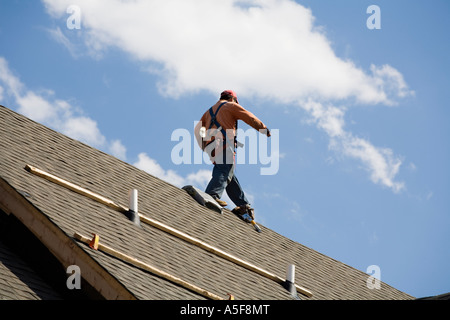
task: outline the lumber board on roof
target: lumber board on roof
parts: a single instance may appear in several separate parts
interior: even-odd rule
[[[88,190],[70,182],[53,175],[30,165],[26,165],[25,168],[27,171],[66,188],[103,204],[117,211],[124,212],[128,211],[128,209],[116,203],[111,200],[104,197]]]
[[[143,222],[190,243],[219,256],[238,265],[276,282],[281,284],[285,284],[285,279],[282,278],[254,265],[203,242],[178,230],[143,215],[139,213],[139,219]],[[90,198],[106,205],[120,212],[127,212],[129,209],[121,205],[117,204],[111,200],[97,194],[65,180],[48,173],[32,166],[26,165],[25,169],[31,173],[37,175]],[[302,294],[308,297],[310,297],[314,294],[309,290],[296,284],[294,284],[297,291]]]
[[[247,262],[224,251],[214,247],[195,238],[173,228],[165,225],[153,219],[147,217],[139,214],[141,221],[182,239],[203,249],[214,254],[243,267],[258,274],[281,284],[285,283],[285,279],[282,278],[265,270]],[[296,284],[295,285],[297,291],[309,297],[313,295],[311,291]]]
[[[43,213],[19,193],[6,181],[0,177],[0,189],[1,201],[9,210],[8,214],[12,214],[44,245],[58,260],[65,269],[70,265],[78,265],[83,271],[83,278],[98,292],[106,299],[111,300],[137,300],[133,294],[87,254],[69,237]]]
[[[99,242],[98,245],[98,250],[102,251],[117,258],[154,274],[179,285],[190,290],[195,292],[207,298],[215,300],[223,300],[225,299],[217,295],[199,287],[177,277],[158,269],[152,266],[137,259],[127,255],[121,252],[103,244]],[[86,244],[90,243],[91,239],[88,238],[78,233],[74,233],[74,238]]]

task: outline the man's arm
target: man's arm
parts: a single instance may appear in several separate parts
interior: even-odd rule
[[[243,121],[253,128],[270,137],[270,131],[265,124],[252,113],[244,108],[240,105],[235,103],[233,103],[233,113],[236,118]]]

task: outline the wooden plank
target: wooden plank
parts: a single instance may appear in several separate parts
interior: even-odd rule
[[[138,215],[142,223],[143,222],[159,229],[163,231],[188,242],[205,250],[243,267],[258,274],[281,284],[283,284],[286,280],[282,278],[243,260],[205,243],[195,238],[173,228],[141,214]],[[25,169],[30,172],[69,189],[106,205],[120,212],[127,212],[129,209],[106,198],[67,181],[31,166],[27,165]],[[296,284],[295,285],[298,292],[308,297],[314,295],[311,291]]]
[[[136,300],[136,297],[114,277],[110,274],[91,257],[79,247],[73,239],[69,237],[55,224],[44,214],[20,194],[2,178],[0,178],[0,188],[1,202],[5,204],[9,210],[9,214],[13,215],[42,242],[42,243],[58,260],[65,269],[71,265],[77,265],[82,271],[82,277],[100,294],[107,300]]]
[[[285,283],[285,279],[284,279],[265,270],[247,262],[228,253],[212,246],[197,239],[173,228],[169,226],[163,224],[155,220],[139,214],[141,221],[188,242],[194,245],[214,254],[238,265],[265,277],[281,284]],[[297,285],[295,285],[297,291],[309,297],[313,296],[312,295],[312,291]]]
[[[170,281],[199,294],[209,299],[218,300],[226,300],[219,296],[199,287],[177,277],[156,268],[137,259],[120,252],[114,249],[99,242],[98,245],[98,250],[102,251],[117,258],[149,272]],[[74,238],[84,243],[89,245],[92,240],[78,233],[74,233]]]
[[[103,204],[117,211],[123,212],[127,212],[128,208],[122,206],[102,196],[88,190],[70,182],[60,178],[51,174],[29,165],[26,165],[25,168],[27,171],[66,188],[77,193],[87,197]]]

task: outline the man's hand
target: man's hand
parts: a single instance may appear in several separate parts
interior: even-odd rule
[[[261,129],[258,131],[262,134],[266,135],[268,137],[272,136],[271,135],[270,130],[267,128],[263,129]]]

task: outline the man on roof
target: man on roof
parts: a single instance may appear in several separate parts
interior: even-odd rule
[[[243,190],[234,172],[235,166],[235,157],[237,145],[236,134],[238,120],[242,120],[247,124],[262,133],[270,137],[270,131],[262,121],[257,118],[254,114],[247,110],[239,104],[236,93],[231,90],[226,90],[221,93],[219,101],[214,104],[209,110],[205,112],[194,130],[197,141],[201,147],[209,156],[214,165],[212,173],[212,177],[204,193],[211,195],[222,207],[228,206],[226,202],[220,199],[225,189],[230,198],[237,207],[232,211],[241,216],[247,214],[254,220],[254,210],[247,199]]]

